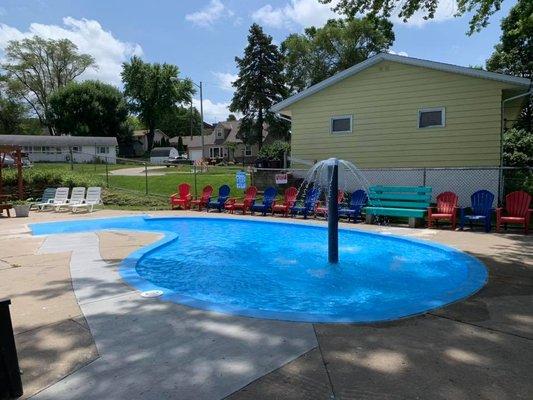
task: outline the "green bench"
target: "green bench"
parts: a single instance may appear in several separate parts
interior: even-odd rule
[[[368,200],[369,206],[364,208],[367,223],[372,223],[373,216],[405,217],[409,219],[409,226],[414,228],[419,220],[424,218],[431,201],[432,191],[432,187],[418,186],[373,186],[369,188]]]

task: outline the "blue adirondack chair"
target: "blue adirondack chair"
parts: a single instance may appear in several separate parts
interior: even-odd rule
[[[223,208],[225,203],[228,199],[230,194],[230,187],[227,185],[222,185],[219,189],[218,194],[218,198],[213,200],[210,199],[206,206],[207,210],[212,209],[216,209],[220,212],[221,212]]]
[[[273,187],[269,187],[264,190],[263,199],[262,203],[255,203],[251,206],[250,210],[253,215],[255,211],[256,212],[261,212],[264,217],[268,211],[269,213],[272,209],[272,205],[277,195],[277,190]]]
[[[308,190],[305,198],[302,205],[302,202],[297,202],[291,209],[291,216],[294,217],[301,214],[305,219],[314,212],[319,199],[320,193],[320,189],[312,187]]]
[[[463,229],[467,220],[472,228],[474,221],[483,221],[484,223],[486,233],[491,231],[491,219],[493,211],[494,194],[486,190],[479,190],[471,195],[471,203],[470,212],[468,215],[466,206],[460,209],[460,229]]]
[[[347,217],[349,223],[351,218],[353,221],[357,223],[357,219],[360,217],[362,209],[367,203],[368,197],[364,190],[356,190],[351,195],[349,204],[345,207],[339,207],[339,217]]]

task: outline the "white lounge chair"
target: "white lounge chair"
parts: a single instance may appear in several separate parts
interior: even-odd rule
[[[85,199],[86,188],[84,187],[74,187],[72,190],[70,197],[67,201],[66,203],[59,204],[55,207],[55,211],[59,211],[63,207],[67,207],[71,205],[75,205],[83,203]]]
[[[40,211],[42,211],[49,207],[54,209],[56,206],[66,204],[68,200],[69,191],[69,187],[61,187],[56,189],[54,197],[45,202],[38,203],[36,205]]]
[[[78,204],[70,204],[69,206],[72,212],[76,212],[78,210],[82,208],[86,208],[88,212],[92,212],[95,205],[98,205],[102,203],[101,196],[101,187],[89,187],[87,190],[87,195],[83,202]]]

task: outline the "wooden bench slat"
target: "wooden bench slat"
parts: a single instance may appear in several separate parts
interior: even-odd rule
[[[395,208],[379,207],[365,207],[364,210],[367,214],[373,215],[386,216],[407,217],[422,218],[426,215],[426,211],[421,209]]]
[[[368,205],[375,207],[403,208],[422,209],[426,209],[430,206],[429,202],[394,201],[378,200],[371,200]]]
[[[393,192],[414,193],[432,193],[432,187],[420,186],[383,186],[380,185],[376,186],[371,186],[369,189],[370,192]]]
[[[395,200],[402,201],[400,200],[409,201],[416,201],[429,202],[431,199],[431,194],[409,194],[387,193],[378,193],[380,194],[373,193],[369,193],[369,198],[371,201],[375,199],[378,201],[381,200]]]

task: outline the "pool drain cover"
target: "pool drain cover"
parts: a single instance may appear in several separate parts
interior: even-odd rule
[[[141,293],[141,296],[146,298],[150,298],[159,297],[163,295],[163,291],[159,290],[149,290],[151,291],[146,291]]]

